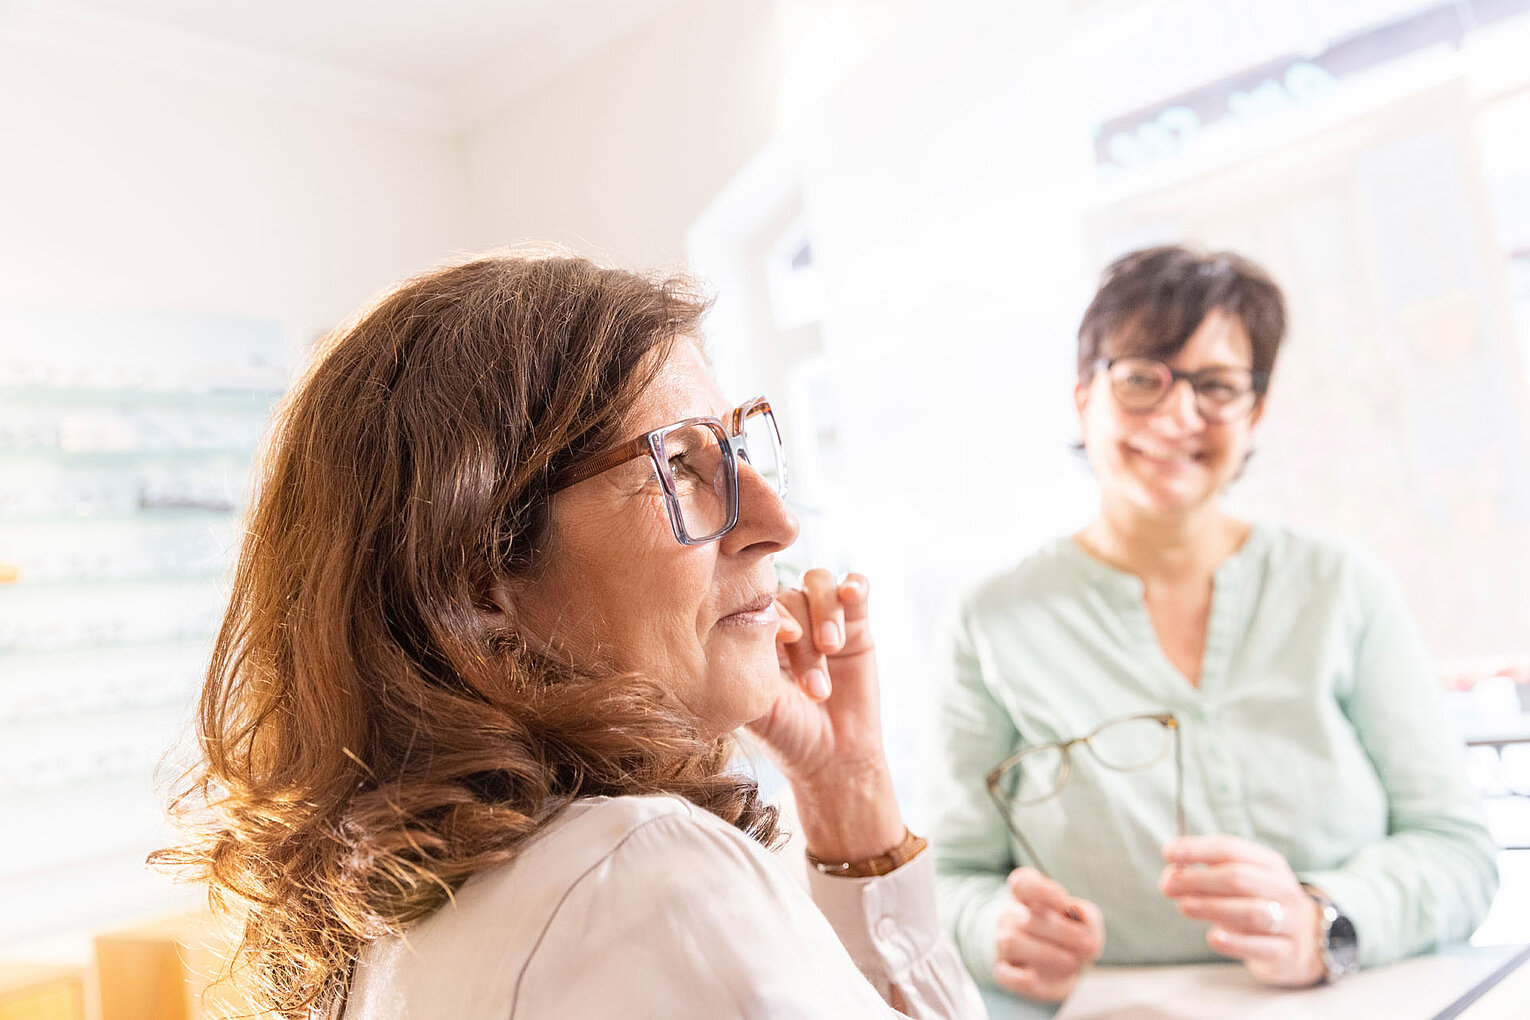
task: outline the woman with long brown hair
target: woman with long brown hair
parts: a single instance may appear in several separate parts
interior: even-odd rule
[[[883,755],[865,578],[809,571],[802,588],[778,593],[771,558],[795,538],[774,414],[762,398],[729,411],[711,378],[698,337],[705,302],[686,278],[653,279],[568,256],[501,253],[476,258],[411,279],[335,334],[288,400],[274,431],[200,707],[201,761],[176,804],[197,835],[157,860],[192,870],[243,929],[235,964],[258,1007],[283,1017],[884,1016],[982,1016],[975,990],[934,921],[932,864],[901,820]],[[776,809],[761,802],[753,780],[730,767],[733,730],[748,724],[792,784],[809,862],[811,900],[768,849],[781,841]]]

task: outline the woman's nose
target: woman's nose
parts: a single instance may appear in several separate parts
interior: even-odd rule
[[[722,539],[729,552],[737,552],[757,546],[765,547],[755,551],[770,553],[782,551],[794,542],[800,531],[799,521],[784,500],[753,466],[741,458],[738,463],[739,513],[737,526]]]
[[[1189,379],[1176,379],[1155,415],[1170,420],[1178,427],[1186,431],[1197,431],[1206,424],[1198,408],[1198,398]]]

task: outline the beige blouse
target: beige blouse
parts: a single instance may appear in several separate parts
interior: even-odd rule
[[[380,940],[364,949],[354,976],[344,1020],[513,1020],[597,1018],[886,1018],[899,1016],[972,1020],[987,1016],[977,991],[936,918],[932,855],[926,853],[889,875],[862,880],[810,875],[811,896],[794,880],[785,862],[715,816],[676,797],[591,798],[571,806],[530,843],[513,863],[473,877],[449,903],[399,936]]]

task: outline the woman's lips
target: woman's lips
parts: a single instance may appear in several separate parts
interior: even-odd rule
[[[1155,463],[1169,465],[1188,464],[1197,462],[1202,459],[1202,455],[1196,451],[1163,449],[1159,448],[1146,448],[1133,444],[1127,444],[1127,450],[1133,454]]]
[[[773,595],[767,594],[760,596],[719,620],[719,624],[750,627],[773,625],[779,621],[779,615]]]

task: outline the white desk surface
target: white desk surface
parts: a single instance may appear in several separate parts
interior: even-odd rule
[[[1530,1020],[1530,950],[1522,946],[1462,947],[1370,969],[1337,983],[1303,990],[1274,989],[1256,983],[1238,963],[1150,967],[1096,967],[1084,976],[1068,1001],[1055,1013],[1055,1020],[1434,1020],[1442,1015],[1461,1020]],[[1048,1016],[1048,1012],[1000,993],[984,992],[992,1020],[1028,1020]],[[1459,1001],[1513,962],[1519,965],[1462,1010]]]

